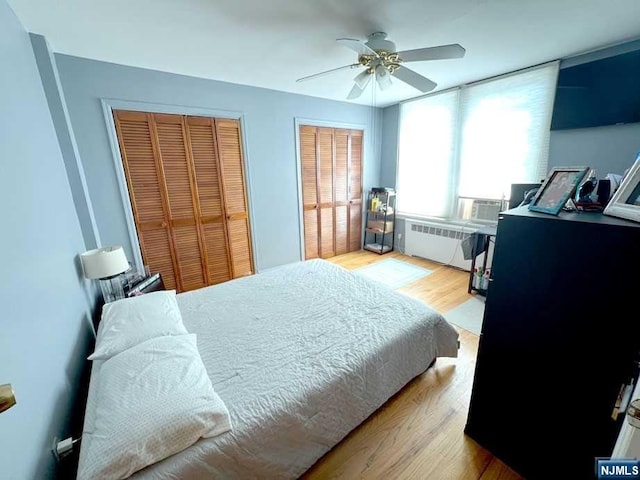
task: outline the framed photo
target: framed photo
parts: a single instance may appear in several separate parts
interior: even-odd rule
[[[622,181],[622,182],[605,208],[603,213],[607,215],[614,216],[634,221],[640,222],[640,155],[639,153],[634,164]]]
[[[533,199],[529,205],[529,210],[557,215],[565,205],[568,200],[573,197],[578,187],[589,170],[589,167],[583,166],[577,167],[554,167],[549,174]]]

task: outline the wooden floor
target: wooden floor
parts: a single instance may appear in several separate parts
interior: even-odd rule
[[[301,479],[308,480],[336,478],[341,479],[377,479],[394,480],[398,479],[471,480],[514,480],[522,478],[462,433],[467,416],[479,336],[459,328],[461,347],[457,359],[440,358],[433,367],[410,383],[312,467]],[[443,314],[472,297],[467,293],[468,273],[460,270],[424,260],[408,257],[396,252],[380,255],[365,251],[360,251],[328,259],[348,269],[353,269],[389,258],[396,258],[430,269],[433,273],[398,290],[423,300]]]

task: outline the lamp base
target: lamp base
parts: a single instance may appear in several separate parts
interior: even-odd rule
[[[121,299],[125,298],[124,292],[122,284],[121,273],[112,277],[101,279],[99,281],[104,301],[104,303],[109,303]]]

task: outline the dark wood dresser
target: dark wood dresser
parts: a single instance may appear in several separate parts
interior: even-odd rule
[[[564,212],[557,216],[531,212],[525,206],[502,213],[498,225],[492,269],[465,433],[528,479],[571,478],[595,478],[595,457],[610,457],[625,412],[613,419],[612,413],[622,385],[637,378],[637,355],[640,348],[640,294],[638,278],[640,271],[640,224],[596,213]]]

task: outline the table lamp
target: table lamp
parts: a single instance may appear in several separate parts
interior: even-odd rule
[[[123,272],[127,271],[130,267],[122,247],[120,246],[111,246],[90,250],[81,254],[81,258],[85,277],[91,279],[98,279],[105,303],[124,298],[124,293],[120,276]]]

